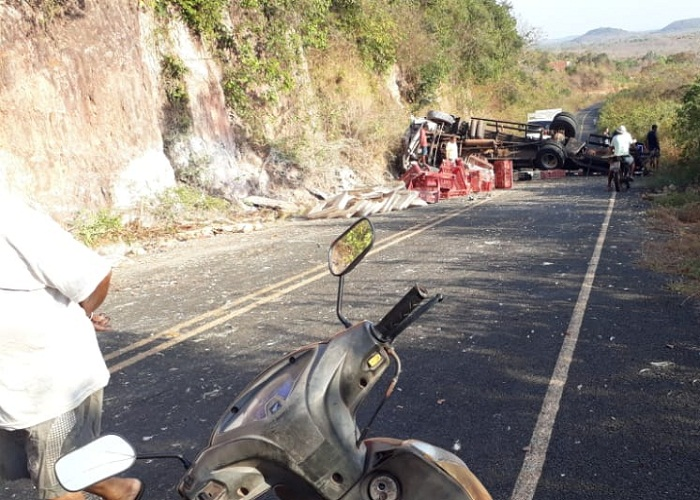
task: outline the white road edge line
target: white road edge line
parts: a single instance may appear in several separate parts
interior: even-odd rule
[[[565,335],[564,339],[541,409],[522,467],[511,496],[511,500],[532,500],[542,472],[553,428],[559,408],[564,387],[568,377],[568,373],[578,339],[582,323],[605,240],[615,201],[615,191],[610,198],[605,218],[602,224],[598,239],[587,269],[572,316]]]

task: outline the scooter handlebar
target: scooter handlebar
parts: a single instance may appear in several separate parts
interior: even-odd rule
[[[421,303],[428,297],[428,293],[426,289],[416,284],[404,296],[374,327],[380,341],[390,343],[408,326],[424,312],[436,302],[442,300],[441,294],[436,296],[415,315],[412,314]]]

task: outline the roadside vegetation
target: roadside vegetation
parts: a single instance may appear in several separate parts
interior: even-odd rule
[[[700,297],[700,81],[697,75],[699,64],[697,55],[679,54],[672,57],[645,57],[639,66],[629,65],[627,71],[619,73],[629,79],[624,88],[607,98],[601,112],[599,127],[613,129],[624,123],[635,138],[643,140],[652,123],[658,124],[662,155],[659,170],[644,182],[648,190],[644,197],[653,203],[647,220],[655,236],[648,241],[644,250],[645,265],[677,277],[670,286],[675,290],[690,297]]]
[[[165,25],[174,15],[182,19],[194,34],[210,47],[222,66],[222,85],[230,112],[241,134],[266,160],[273,178],[278,171],[280,182],[290,182],[284,176],[293,171],[308,184],[327,175],[328,165],[341,162],[378,183],[390,178],[400,139],[412,113],[419,116],[434,108],[461,116],[493,116],[521,123],[533,109],[559,107],[572,111],[603,101],[599,130],[625,125],[641,141],[652,123],[658,123],[663,155],[660,170],[646,180],[653,206],[649,218],[651,226],[664,231],[665,237],[650,242],[645,252],[648,266],[678,275],[677,290],[700,296],[700,104],[699,53],[680,53],[669,57],[652,53],[622,60],[603,53],[557,53],[534,49],[534,33],[518,33],[508,3],[495,0],[392,1],[378,0],[141,0],[139,8],[151,10]],[[202,191],[190,178],[180,176],[181,187],[155,200],[149,208],[150,222],[124,223],[105,213],[76,221],[74,233],[91,245],[128,239],[132,235],[167,235],[209,220],[229,221],[245,218],[246,209]],[[161,64],[169,105],[165,119],[165,135],[170,141],[190,128],[186,90],[182,84],[185,67],[176,57],[165,55]],[[311,88],[313,99],[298,89]],[[395,85],[396,96],[386,90]]]
[[[102,210],[96,213],[79,213],[68,229],[77,239],[92,247],[103,247],[113,245],[133,245],[140,247],[154,245],[165,239],[186,239],[202,233],[207,226],[209,233],[232,231],[231,225],[245,220],[245,210],[235,206],[226,200],[210,195],[199,188],[182,184],[149,200],[143,200],[141,216],[127,220],[106,210]]]

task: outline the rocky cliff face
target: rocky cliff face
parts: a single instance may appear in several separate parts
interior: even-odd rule
[[[186,166],[194,158],[206,158],[207,167],[217,175],[211,181],[216,189],[224,195],[244,194],[260,181],[259,159],[243,158],[230,125],[216,65],[184,27],[173,19],[166,28],[156,23],[148,10],[139,10],[139,3],[131,0],[112,0],[108,2],[73,0],[60,3],[62,11],[52,18],[45,6],[56,2],[37,2],[45,8],[29,7],[34,3],[15,0],[0,2],[0,186],[27,195],[58,217],[67,217],[77,208],[97,209],[103,207],[127,209],[137,206],[145,196],[151,196],[175,184],[176,162]],[[162,121],[166,99],[162,89],[160,61],[164,50],[176,53],[188,67],[186,79],[193,132],[173,146],[170,159],[164,155]]]

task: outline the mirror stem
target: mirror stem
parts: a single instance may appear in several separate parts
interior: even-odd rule
[[[339,282],[337,298],[336,307],[337,317],[346,328],[348,328],[351,326],[351,322],[342,314],[342,300],[344,284],[344,277],[342,274],[339,278]]]

